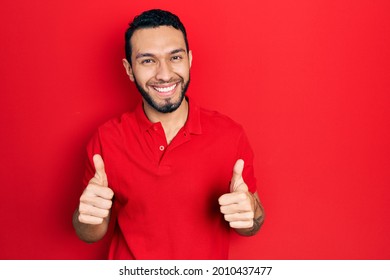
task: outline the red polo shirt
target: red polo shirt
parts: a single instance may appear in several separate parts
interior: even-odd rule
[[[92,161],[93,154],[99,153],[103,157],[109,185],[115,193],[113,213],[115,227],[109,253],[109,259],[224,259],[228,258],[229,236],[229,227],[219,209],[218,198],[223,194],[228,192],[234,164],[240,158],[245,161],[243,177],[251,192],[256,192],[256,182],[253,169],[253,154],[242,127],[227,117],[215,112],[200,108],[190,98],[189,103],[189,115],[186,123],[168,146],[161,123],[151,123],[144,113],[141,102],[134,111],[123,114],[120,118],[109,121],[99,128],[96,134],[91,140],[87,148],[89,160],[84,180],[85,186],[95,173]]]

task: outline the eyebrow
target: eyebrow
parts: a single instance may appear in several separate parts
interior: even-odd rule
[[[176,49],[170,52],[170,54],[174,54],[182,52],[187,52],[183,49],[181,48],[177,49]]]
[[[145,57],[155,57],[155,55],[151,53],[140,53],[136,55],[136,59],[142,58]],[[180,49],[176,49],[169,52],[170,55],[176,54],[182,52],[187,52],[182,48],[178,48]]]

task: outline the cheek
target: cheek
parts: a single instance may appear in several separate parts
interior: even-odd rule
[[[134,71],[133,74],[135,79],[137,80],[138,84],[142,85],[143,86],[149,82],[154,76],[154,71],[151,69],[142,69],[142,71],[141,72],[139,68],[138,71]]]
[[[190,70],[188,66],[188,65],[186,66],[176,67],[174,70],[175,73],[177,73],[177,75],[181,76],[184,80],[188,80],[189,76],[189,70]]]

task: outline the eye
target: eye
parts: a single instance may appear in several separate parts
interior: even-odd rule
[[[182,56],[176,55],[174,56],[172,56],[171,59],[173,61],[178,61],[182,60]]]
[[[151,59],[143,59],[141,62],[141,64],[147,65],[148,64],[152,64],[154,61]]]

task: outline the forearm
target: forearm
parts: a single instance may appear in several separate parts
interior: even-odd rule
[[[92,243],[98,241],[103,238],[106,233],[108,228],[109,220],[110,216],[104,218],[102,223],[97,225],[90,224],[86,224],[79,221],[79,212],[77,208],[73,215],[73,226],[76,232],[76,233],[80,239],[88,243]]]
[[[252,195],[254,206],[254,211],[253,226],[250,228],[237,228],[235,229],[238,234],[245,236],[252,236],[256,234],[260,229],[263,223],[265,218],[265,214],[264,209],[261,203],[257,194],[257,193],[253,194]]]

